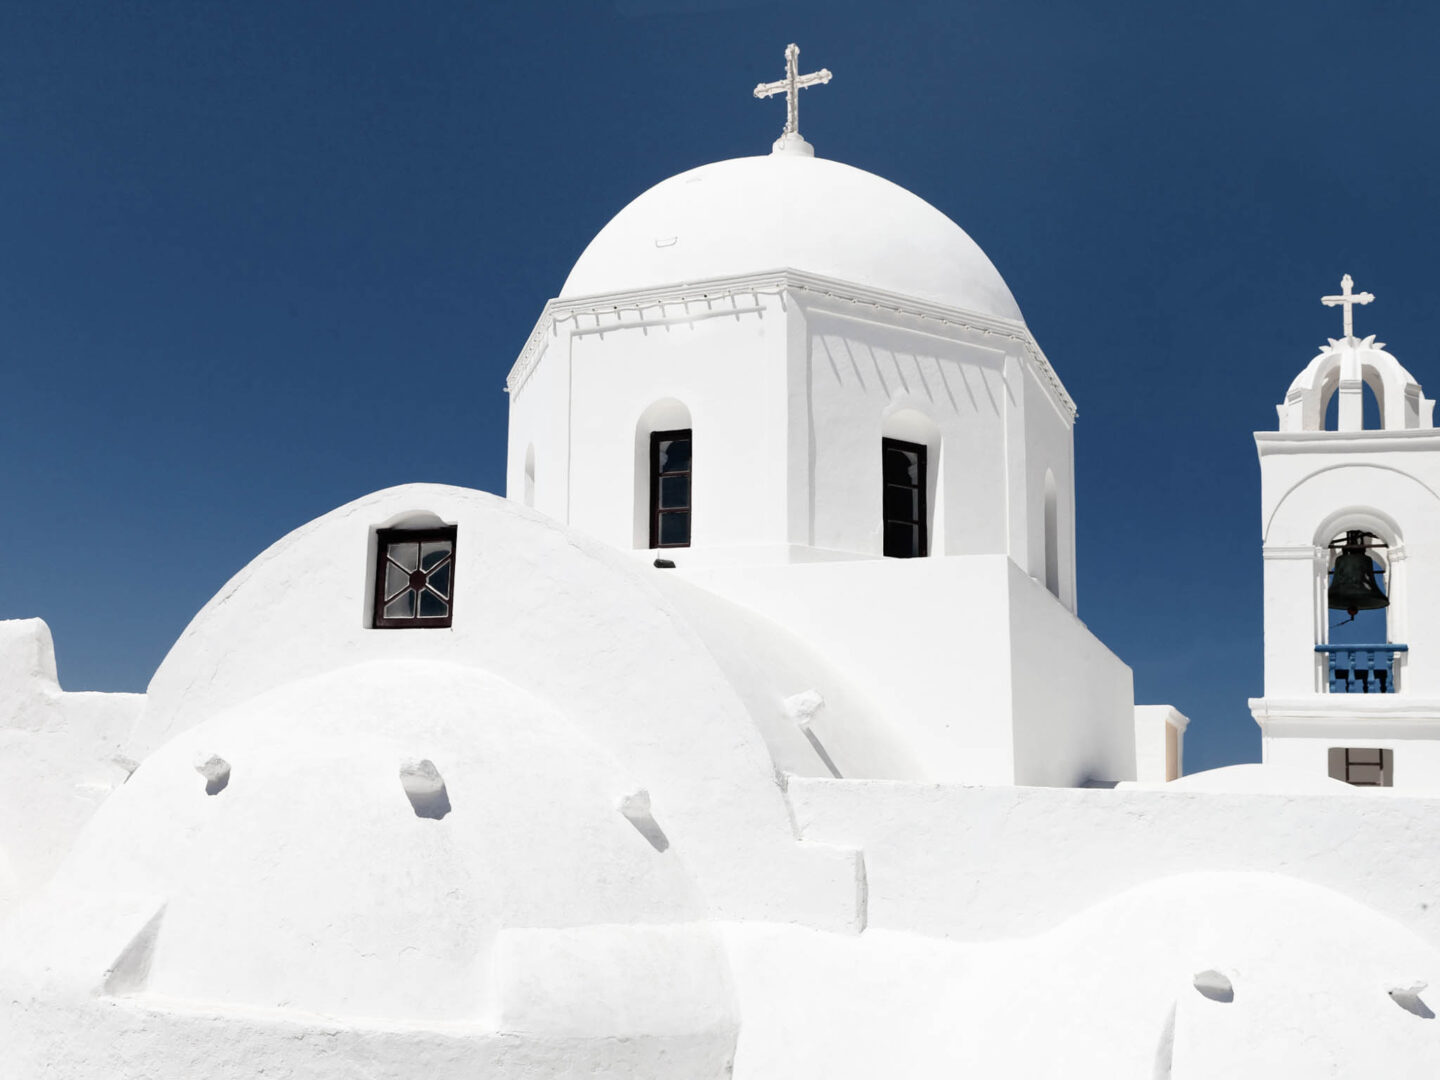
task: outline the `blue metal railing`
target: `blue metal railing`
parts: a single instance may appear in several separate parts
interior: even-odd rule
[[[1408,652],[1408,644],[1389,644],[1316,645],[1315,652],[1326,655],[1329,691],[1333,693],[1392,693],[1396,690],[1394,672],[1396,654]]]

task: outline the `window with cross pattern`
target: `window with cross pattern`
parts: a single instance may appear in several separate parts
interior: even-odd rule
[[[376,532],[376,576],[374,584],[374,628],[451,627],[453,614],[455,548],[457,531],[455,525],[424,529],[383,529]]]

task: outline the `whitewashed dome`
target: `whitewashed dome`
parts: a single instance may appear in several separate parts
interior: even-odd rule
[[[417,1023],[470,1022],[523,1009],[537,995],[574,1019],[562,976],[535,989],[507,974],[504,956],[536,973],[557,962],[584,982],[598,966],[615,991],[643,997],[631,983],[726,985],[725,961],[702,933],[658,935],[646,928],[699,923],[706,909],[692,877],[664,834],[638,781],[576,725],[530,694],[487,672],[426,660],[373,661],[280,686],[188,730],[151,756],[97,813],[35,913],[26,937],[52,971],[61,951],[46,934],[71,935],[78,924],[103,938],[93,954],[74,946],[67,959],[80,983],[115,998],[142,995],[336,1017],[402,1017]],[[669,1022],[704,1024],[717,1006],[710,993],[688,1000],[672,988],[665,1003],[647,1000],[648,1010],[670,1010]],[[614,1016],[598,1035],[636,1034]],[[635,961],[620,972],[612,953],[626,949]],[[434,781],[416,795],[406,775]],[[642,805],[627,816],[625,799]],[[557,941],[541,932],[564,929]]]
[[[619,212],[586,247],[560,291],[562,299],[617,292],[788,268],[805,271],[982,315],[1022,321],[1020,310],[999,272],[969,235],[939,210],[900,186],[865,171],[832,161],[787,152],[715,162],[677,175],[652,187]]]

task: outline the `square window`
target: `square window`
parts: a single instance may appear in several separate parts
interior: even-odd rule
[[[376,567],[373,602],[373,627],[378,628],[411,628],[448,627],[452,625],[455,546],[457,530],[454,525],[422,530],[384,529],[376,531]]]

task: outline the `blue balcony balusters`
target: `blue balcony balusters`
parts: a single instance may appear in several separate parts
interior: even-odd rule
[[[1408,652],[1408,644],[1390,644],[1316,645],[1315,652],[1326,655],[1329,693],[1395,693],[1394,669],[1396,654]]]

